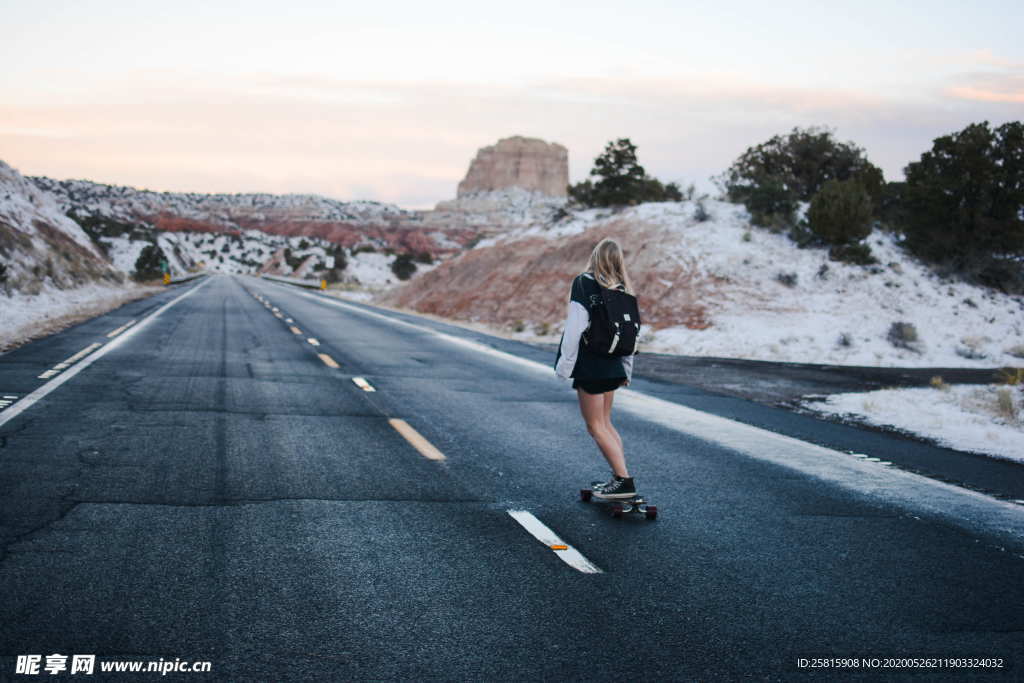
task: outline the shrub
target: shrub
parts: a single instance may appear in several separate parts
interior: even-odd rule
[[[776,135],[764,143],[747,149],[718,179],[728,200],[745,204],[755,224],[782,229],[791,225],[797,202],[811,200],[828,180],[858,179],[873,201],[880,198],[884,181],[882,171],[868,161],[863,150],[850,142],[844,143],[836,141],[828,129],[811,127],[806,129],[795,128],[786,136]]]
[[[696,207],[693,216],[694,221],[701,223],[705,222],[711,219],[711,216],[704,205],[703,201],[697,200]]]
[[[919,342],[919,337],[916,329],[913,324],[904,322],[893,322],[887,334],[887,340],[895,347],[909,350],[920,353]]]
[[[334,261],[333,269],[338,271],[339,273],[345,270],[348,264],[344,249],[340,246],[335,246],[327,252],[328,255],[333,257]]]
[[[830,248],[829,253],[829,258],[834,261],[839,261],[859,265],[870,265],[879,263],[873,255],[868,244],[851,244],[835,245]]]
[[[402,253],[397,256],[391,265],[391,270],[399,280],[408,280],[415,272],[418,269],[410,253]]]
[[[431,265],[434,261],[432,256],[429,251],[417,252],[412,258],[415,262],[427,265]]]
[[[157,279],[163,276],[163,262],[167,260],[164,251],[156,244],[152,243],[143,248],[135,264],[133,278],[138,281],[143,281]]]
[[[1015,420],[1017,415],[1017,409],[1014,403],[1010,389],[1006,388],[997,389],[997,410],[999,415],[1009,420]]]
[[[930,381],[930,387],[943,391],[950,391],[950,386],[945,382],[941,376],[933,376]]]
[[[846,348],[852,347],[853,343],[853,338],[849,333],[843,332],[842,334],[841,332],[837,341],[837,345],[841,347]]]
[[[992,130],[987,122],[972,124],[958,132],[935,139],[931,150],[906,167],[901,228],[905,234],[905,245],[919,258],[978,283],[1011,292],[1024,291],[1024,134],[1024,123],[1015,120]]]
[[[8,277],[8,268],[6,264],[0,263],[0,285],[6,284]]]
[[[870,234],[872,225],[872,203],[870,197],[858,180],[828,180],[812,198],[807,214],[809,228],[826,242],[834,245],[854,243],[864,239]]]
[[[781,272],[776,275],[776,281],[788,287],[795,287],[797,283],[798,277],[796,273],[785,273]]]

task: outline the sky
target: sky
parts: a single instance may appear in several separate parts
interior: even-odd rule
[[[316,193],[340,199],[372,199],[420,209],[452,197],[477,149],[514,134],[540,138],[568,147],[572,182],[583,179],[608,140],[629,137],[649,174],[712,191],[710,177],[721,173],[745,149],[798,126],[828,126],[839,140],[855,142],[892,181],[938,137],[978,121],[1024,120],[1024,2],[814,1],[689,2],[660,0],[487,3],[438,0],[431,2],[269,2],[54,0],[46,3],[0,0],[0,158],[24,173],[174,191]]]

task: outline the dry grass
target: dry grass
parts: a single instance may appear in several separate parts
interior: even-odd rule
[[[1008,420],[1015,421],[1017,417],[1017,408],[1015,405],[1011,391],[1011,389],[1005,387],[997,390],[997,411],[998,415]]]
[[[930,381],[930,385],[934,388],[940,390],[949,392],[950,386],[945,382],[941,376],[933,376]]]

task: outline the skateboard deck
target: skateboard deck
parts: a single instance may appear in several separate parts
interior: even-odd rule
[[[656,520],[658,511],[656,506],[648,504],[642,496],[638,494],[629,498],[615,499],[594,498],[594,493],[599,492],[604,482],[592,482],[590,488],[580,489],[580,498],[582,502],[590,502],[594,501],[608,504],[612,517],[619,518],[628,513],[643,514],[647,520]]]

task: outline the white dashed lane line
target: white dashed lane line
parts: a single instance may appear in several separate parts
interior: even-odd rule
[[[353,377],[352,380],[358,387],[365,391],[370,392],[375,392],[376,390],[373,386],[368,383],[364,378],[360,377]]]
[[[320,346],[320,342],[315,338],[308,338],[307,340],[309,344],[313,345],[314,346]]]
[[[96,350],[92,351],[87,347],[64,362],[66,364],[77,358],[84,356],[82,360],[56,378],[47,382],[4,411],[0,415],[0,426],[13,419],[97,360],[124,343],[142,329],[149,322],[171,307],[204,287],[211,281],[207,279],[160,307],[126,332],[104,346],[95,344]]]
[[[601,569],[594,564],[577,550],[563,541],[558,536],[531,513],[524,510],[508,510],[508,514],[514,518],[519,524],[538,540],[552,550],[565,563],[581,572],[590,574],[603,573]]]

